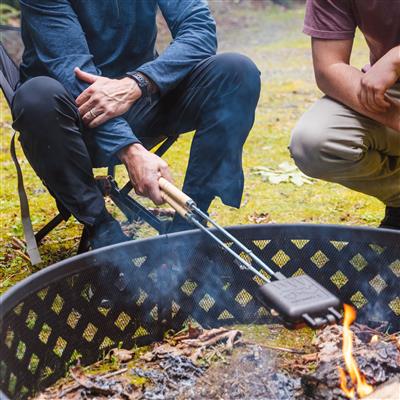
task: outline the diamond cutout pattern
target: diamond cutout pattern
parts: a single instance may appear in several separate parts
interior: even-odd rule
[[[189,280],[186,280],[182,286],[181,285],[181,289],[186,295],[191,296],[196,288],[197,287],[197,283],[193,281]]]
[[[348,281],[348,278],[340,271],[338,271],[330,277],[331,280],[339,289],[343,287]]]
[[[82,336],[86,341],[91,342],[96,334],[98,330],[98,328],[91,323],[89,323],[84,331]]]
[[[61,311],[63,307],[64,303],[64,301],[62,297],[57,294],[54,300],[51,308],[56,314],[60,314]]]
[[[352,303],[356,306],[357,309],[360,309],[365,306],[368,302],[364,295],[360,292],[362,291],[357,291],[351,298]]]
[[[125,312],[121,312],[116,320],[114,324],[122,331],[124,331],[131,320],[131,317],[127,314]]]
[[[300,276],[305,274],[304,270],[301,268],[297,269],[296,272],[291,276]]]
[[[39,339],[45,344],[47,344],[47,342],[51,334],[52,330],[50,326],[48,324],[44,323],[42,326],[42,328],[39,334]]]
[[[369,246],[375,253],[379,255],[383,253],[385,250],[385,248],[375,244],[370,244]]]
[[[375,290],[378,294],[387,287],[387,284],[383,278],[378,274],[369,282],[370,284]]]
[[[33,310],[29,310],[27,318],[25,322],[27,327],[32,330],[34,327],[36,323],[37,319],[37,315]]]
[[[389,265],[389,267],[395,275],[399,278],[400,278],[400,260],[397,260],[395,261]]]
[[[174,318],[178,312],[179,312],[180,308],[179,304],[178,304],[174,301],[173,301],[171,306],[171,310],[172,318]]]
[[[364,257],[359,253],[358,252],[350,261],[350,262],[357,271],[360,271],[364,269],[368,264],[368,263]]]
[[[36,371],[39,364],[40,359],[39,358],[34,352],[31,356],[28,366],[28,370],[33,374],[35,374]]]
[[[343,250],[343,248],[345,248],[349,243],[350,242],[336,241],[330,241],[331,244],[339,251]]]
[[[139,296],[136,302],[137,307],[138,306],[142,305],[148,296],[146,292],[144,290],[140,289],[139,290]]]
[[[319,250],[310,258],[313,263],[319,268],[320,268],[324,267],[329,260],[329,259],[323,252]]]
[[[264,280],[262,280],[259,276],[255,275],[253,278],[254,281],[260,286],[261,286],[265,283]]]
[[[236,302],[238,302],[241,306],[245,307],[253,298],[253,296],[248,293],[245,289],[242,289],[237,295],[235,298]]]
[[[138,257],[133,259],[132,261],[135,267],[140,268],[144,263],[147,259],[147,257],[145,256],[141,257]]]
[[[200,300],[199,305],[199,306],[207,312],[214,306],[215,302],[214,298],[213,298],[208,294],[207,294]]]
[[[24,303],[23,302],[19,304],[13,309],[15,310],[13,310],[16,315],[21,315],[21,314],[23,307]]]
[[[252,242],[255,243],[253,244],[261,250],[265,250],[263,249],[272,241],[268,240],[256,240]]]
[[[81,314],[77,311],[73,309],[70,313],[67,318],[67,324],[73,329],[75,329],[78,322],[81,317]]]
[[[103,349],[104,349],[108,348],[114,345],[115,343],[114,341],[107,336],[103,339],[103,340],[100,346],[101,351]]]
[[[26,350],[26,345],[23,341],[19,341],[16,352],[16,357],[20,360],[22,360],[25,354]]]
[[[394,298],[389,304],[389,306],[392,310],[397,316],[400,316],[400,298],[398,297]]]
[[[260,307],[257,312],[257,313],[260,318],[265,317],[269,315],[270,315],[270,314],[266,308],[264,307]]]
[[[290,260],[290,258],[283,250],[279,250],[271,259],[277,266],[281,268],[285,266]]]
[[[10,376],[9,380],[8,391],[14,395],[15,394],[15,390],[17,382],[17,378],[15,374],[11,373]]]
[[[43,301],[46,298],[49,288],[48,286],[47,288],[45,288],[37,292],[37,296]]]
[[[144,336],[148,336],[149,334],[149,333],[144,327],[140,326],[136,331],[133,336],[133,338],[143,337]]]
[[[157,321],[158,319],[158,306],[154,306],[150,312],[150,316],[154,319],[153,320]]]
[[[59,357],[61,357],[67,345],[67,342],[62,337],[58,337],[55,345],[53,349],[54,353]]]
[[[9,329],[8,329],[6,333],[5,341],[5,345],[10,349],[12,345],[14,339],[14,335],[15,335],[13,330]]]
[[[218,320],[223,320],[234,319],[234,317],[229,311],[225,309],[218,317]]]
[[[291,241],[298,249],[302,249],[307,245],[305,244],[309,243],[309,240],[291,240]]]

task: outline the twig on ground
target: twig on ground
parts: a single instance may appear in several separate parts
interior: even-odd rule
[[[122,374],[128,371],[128,368],[122,368],[122,369],[108,373],[104,374],[105,375],[100,375],[101,377],[106,379],[118,375]]]
[[[296,354],[307,355],[311,354],[309,353],[304,352],[306,351],[290,348],[282,347],[268,344],[262,343],[258,343],[247,341],[243,341],[242,344],[258,345],[263,348],[285,352]],[[316,353],[311,353],[314,354],[318,354]]]

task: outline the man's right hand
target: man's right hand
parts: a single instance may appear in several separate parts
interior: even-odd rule
[[[352,39],[342,40],[330,40],[318,39],[312,38],[313,59],[315,74],[317,83],[320,90],[330,97],[346,105],[350,108],[388,127],[400,132],[400,101],[391,97],[386,95],[387,87],[391,85],[397,79],[392,67],[388,66],[391,72],[387,73],[388,69],[387,60],[381,63],[376,63],[376,67],[372,67],[368,73],[364,74],[359,70],[350,65],[350,59],[353,41]],[[378,107],[382,111],[372,111]],[[384,78],[381,76],[384,72]]]
[[[169,181],[172,181],[172,177],[167,163],[159,157],[145,149],[141,144],[135,143],[124,148],[117,154],[126,167],[131,181],[137,195],[138,194],[150,198],[156,205],[160,205],[164,203],[158,182],[160,177],[163,177]]]
[[[391,50],[370,68],[361,79],[360,88],[358,94],[358,98],[360,102],[369,112],[382,113],[388,111],[393,103],[386,93],[397,81],[400,76],[400,45]]]

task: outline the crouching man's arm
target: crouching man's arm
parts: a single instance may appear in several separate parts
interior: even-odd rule
[[[400,76],[400,46],[394,48],[383,57],[365,74],[350,65],[350,57],[353,43],[353,39],[339,40],[329,40],[312,38],[312,49],[314,68],[317,84],[322,92],[356,111],[400,132],[400,102],[388,95],[387,91],[396,83]]]

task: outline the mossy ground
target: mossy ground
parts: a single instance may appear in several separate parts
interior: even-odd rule
[[[260,177],[252,174],[251,169],[256,166],[276,167],[282,162],[291,160],[287,149],[290,133],[299,117],[321,94],[315,86],[313,75],[309,39],[301,33],[303,14],[303,8],[286,11],[274,7],[261,10],[244,9],[231,5],[226,12],[217,14],[220,51],[237,51],[245,54],[254,60],[262,74],[262,91],[254,126],[244,149],[245,190],[241,210],[236,210],[225,206],[217,199],[211,207],[212,216],[223,225],[247,224],[254,213],[269,213],[273,221],[279,223],[294,223],[303,222],[360,225],[377,225],[383,214],[383,206],[377,200],[334,184],[320,181],[315,184],[298,187],[288,183],[273,185],[262,181]],[[12,133],[11,118],[3,96],[1,100],[0,149],[0,162],[1,174],[0,197],[1,210],[0,223],[1,234],[0,243],[0,294],[20,280],[32,273],[32,269],[12,242],[12,237],[23,239],[17,192],[16,174],[9,152],[9,144]],[[55,203],[29,165],[19,147],[18,152],[24,175],[26,189],[29,197],[34,228],[38,229],[57,213]],[[76,254],[81,227],[73,218],[62,224],[45,239],[41,252],[44,260],[43,267]],[[177,142],[165,157],[173,171],[176,184],[181,186],[186,168],[192,134],[186,134]],[[368,62],[368,54],[362,39],[359,35],[356,40],[353,62],[359,67]],[[118,169],[118,181],[123,182],[127,179],[122,167]],[[140,235],[153,235],[154,231],[142,229]],[[104,174],[104,171],[96,170],[95,174]],[[116,209],[110,205],[110,211]]]

